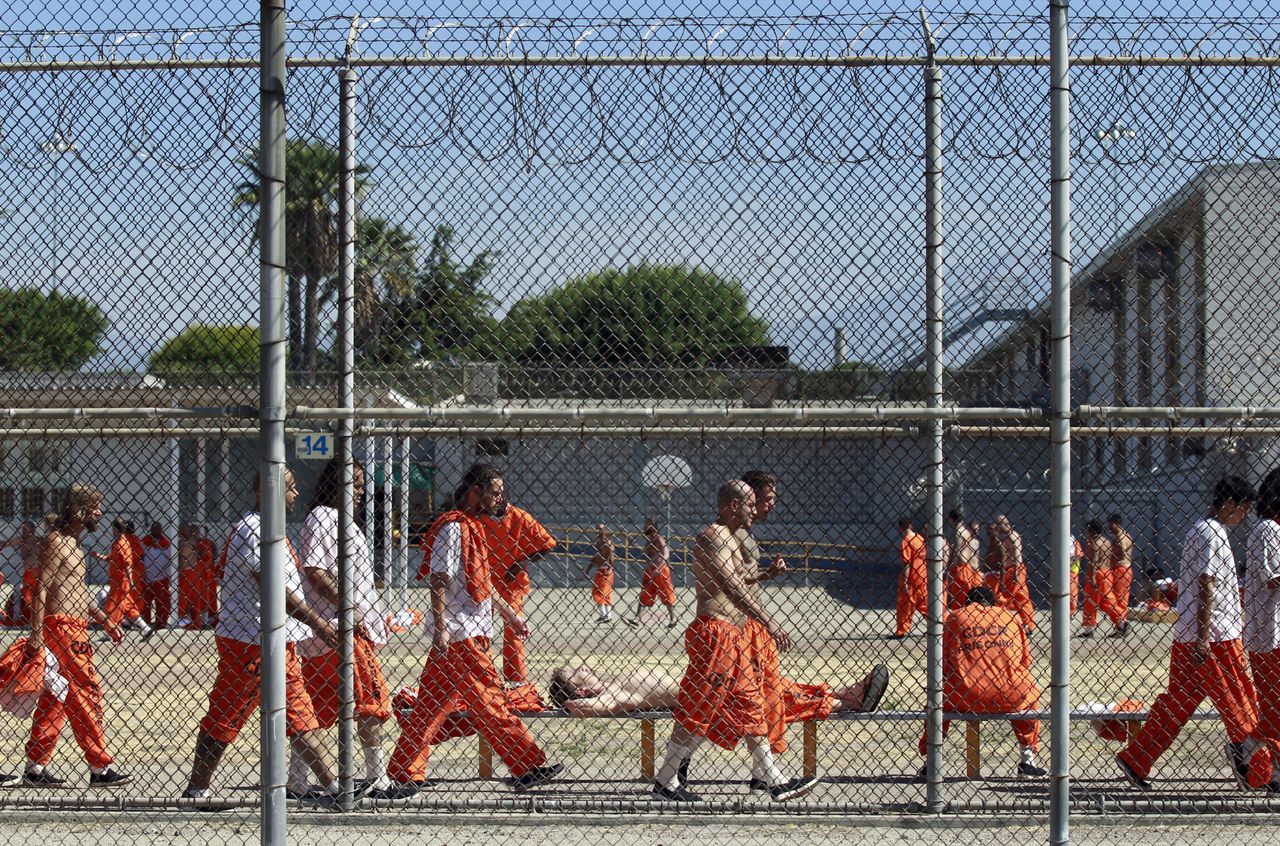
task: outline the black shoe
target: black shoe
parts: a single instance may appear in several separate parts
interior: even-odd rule
[[[814,789],[820,781],[817,777],[798,777],[768,789],[773,800],[783,802],[806,795]]]
[[[1016,774],[1019,779],[1039,779],[1047,777],[1048,773],[1045,769],[1033,764],[1023,763],[1020,762],[1017,767]]]
[[[1128,628],[1127,621],[1124,621],[1107,637],[1114,638],[1124,638],[1127,634]]]
[[[545,784],[553,780],[563,769],[563,764],[554,764],[546,766],[538,767],[531,770],[518,777],[512,777],[511,782],[512,788],[517,792],[523,792],[534,787]]]
[[[285,794],[286,800],[291,801],[299,801],[313,799],[325,793],[324,789],[317,787],[313,787],[309,788],[304,791],[297,791],[286,787]]]
[[[301,807],[307,808],[327,810],[336,809],[339,805],[339,798],[338,794],[325,791],[323,789],[309,791],[304,796],[300,798],[299,803]]]
[[[1263,787],[1264,791],[1270,796],[1280,795],[1280,779],[1274,779]]]
[[[908,636],[905,634],[895,634],[897,633],[890,635],[889,634],[888,639],[893,640],[903,640]]]
[[[626,625],[637,628],[640,626],[639,620],[628,618],[624,618],[623,621]]]
[[[858,709],[858,713],[868,713],[876,711],[887,688],[890,676],[887,666],[883,664],[878,664],[873,667],[868,684],[864,692],[862,701]]]
[[[915,782],[922,784],[927,783],[928,776],[927,765],[920,768],[915,777]]]
[[[210,804],[205,804],[197,805],[192,803],[199,800],[209,798],[207,797],[198,797],[192,794],[191,790],[184,790],[180,798],[187,801],[180,806],[180,810],[207,813],[216,813],[228,810],[228,808]]]
[[[1249,761],[1245,758],[1243,743],[1233,743],[1228,741],[1224,745],[1224,752],[1230,769],[1238,787],[1244,790],[1249,790]]]
[[[687,785],[689,782],[689,776],[690,758],[686,758],[681,761],[677,771],[678,781],[680,785]]]
[[[767,791],[769,788],[768,784],[762,779],[751,777],[747,783],[748,789],[751,791]]]
[[[56,777],[46,770],[44,770],[38,773],[30,771],[25,772],[22,778],[22,785],[32,787],[59,788],[66,787],[66,781]]]
[[[113,769],[108,769],[102,773],[91,773],[89,782],[89,786],[94,788],[103,787],[114,787],[123,785],[131,781],[131,776],[117,771]]]
[[[399,801],[411,798],[420,792],[429,789],[433,786],[433,782],[426,780],[421,781],[399,782],[393,781],[388,787],[370,790],[366,797],[371,799],[391,801]]]
[[[690,791],[682,785],[678,784],[671,788],[667,788],[655,781],[652,786],[652,792],[655,797],[674,802],[698,802],[702,801],[700,796]]]
[[[4,785],[14,781],[18,779],[18,776],[12,774],[8,774],[0,773],[0,785]]]
[[[1094,632],[1090,629],[1082,629],[1079,634],[1079,638],[1091,638]]]
[[[1151,788],[1151,782],[1137,774],[1128,763],[1118,756],[1116,756],[1116,760],[1122,771],[1123,776],[1131,785],[1140,790],[1148,792]]]

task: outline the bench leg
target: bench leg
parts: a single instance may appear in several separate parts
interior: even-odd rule
[[[972,780],[981,779],[981,723],[975,720],[965,722],[965,747],[966,777]]]
[[[480,778],[487,779],[493,777],[493,755],[492,750],[485,738],[481,735],[477,734],[478,740],[478,750],[479,774]]]
[[[642,779],[648,781],[653,780],[655,776],[655,723],[652,719],[641,720],[641,729],[640,770]]]
[[[1139,720],[1129,720],[1125,722],[1126,728],[1126,739],[1129,744],[1133,744],[1143,725],[1143,721]]]
[[[817,777],[818,721],[805,721],[803,725],[803,776],[808,777]]]

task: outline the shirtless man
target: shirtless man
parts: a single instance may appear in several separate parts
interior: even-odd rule
[[[1084,583],[1083,622],[1080,636],[1086,638],[1091,637],[1098,623],[1099,612],[1109,600],[1111,590],[1110,565],[1113,554],[1113,545],[1103,532],[1103,527],[1100,521],[1093,519],[1086,524],[1086,541],[1084,549]]]
[[[635,616],[623,619],[626,624],[635,627],[640,625],[644,609],[653,607],[656,602],[661,602],[667,609],[667,628],[674,628],[676,624],[676,596],[670,568],[670,552],[668,543],[658,529],[656,522],[651,518],[645,521],[643,533],[646,540],[645,549],[646,566],[642,576],[642,584]]]
[[[87,629],[90,621],[100,624],[112,641],[118,644],[124,636],[120,628],[91,598],[86,584],[86,556],[80,545],[81,533],[94,531],[102,517],[103,494],[93,487],[78,483],[70,485],[64,492],[57,522],[39,546],[37,575],[31,611],[31,634],[27,643],[27,656],[39,656],[46,647],[56,660],[69,688],[64,703],[46,689],[38,701],[26,750],[27,762],[22,784],[37,787],[63,787],[65,782],[46,770],[66,718],[70,716],[73,734],[91,769],[89,787],[113,787],[127,783],[130,777],[112,768],[113,757],[107,752],[103,721],[103,694]]]
[[[584,575],[590,576],[592,580],[592,599],[597,608],[597,623],[610,623],[613,599],[615,548],[605,524],[597,524],[596,550],[584,571]]]
[[[671,801],[690,802],[701,800],[679,780],[679,770],[703,738],[731,750],[744,739],[753,759],[753,768],[774,800],[784,801],[808,794],[818,782],[816,778],[785,779],[776,764],[769,746],[758,672],[753,667],[743,626],[749,617],[760,623],[781,652],[791,647],[790,638],[762,607],[745,583],[751,573],[737,532],[751,525],[755,511],[755,495],[748,483],[736,479],[722,484],[717,495],[717,520],[696,535],[693,563],[697,615],[685,632],[685,644],[689,662],[673,707],[674,727],[653,786],[654,796]]]
[[[1104,610],[1112,621],[1114,628],[1111,637],[1123,637],[1127,632],[1127,615],[1133,578],[1134,540],[1123,526],[1121,514],[1113,513],[1108,518],[1107,526],[1114,539],[1110,564],[1111,588]]]
[[[977,535],[965,521],[959,511],[952,509],[948,516],[954,530],[954,542],[951,548],[951,554],[944,559],[947,563],[947,602],[948,610],[958,610],[966,605],[969,591],[983,584],[983,578],[979,553],[979,541]]]
[[[679,680],[656,669],[643,669],[633,673],[614,676],[601,676],[588,663],[562,667],[552,672],[549,695],[554,705],[577,717],[611,716],[646,710],[671,710],[675,708],[679,690]],[[887,682],[887,669],[879,664],[873,671],[857,683],[833,690],[829,685],[807,685],[784,679],[787,724],[825,718],[832,714],[846,712],[870,713],[876,710],[885,688],[876,681],[881,674]]]

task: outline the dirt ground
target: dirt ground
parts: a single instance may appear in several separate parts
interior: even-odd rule
[[[88,793],[86,769],[67,728],[52,770],[72,780],[74,786],[51,797],[64,804],[105,799],[124,805],[175,798],[185,784],[197,724],[205,709],[216,657],[210,632],[164,631],[144,645],[133,632],[122,645],[94,644],[106,691],[108,740],[121,768],[135,776],[135,783],[108,796]],[[887,711],[923,708],[925,642],[919,631],[901,642],[888,639],[892,612],[850,609],[821,589],[782,587],[770,588],[766,600],[798,640],[796,648],[782,658],[783,671],[797,681],[854,682],[875,663],[889,664],[893,678],[881,708]],[[597,624],[586,590],[550,589],[535,592],[527,611],[534,632],[528,643],[532,676],[543,690],[554,666],[588,660],[607,673],[654,665],[678,677],[684,666],[681,626],[690,618],[689,591],[681,592],[680,626],[668,630],[662,615],[654,612],[638,630],[616,619],[630,609],[617,605],[613,624]],[[924,788],[912,778],[921,763],[915,750],[922,726],[914,721],[830,722],[820,729],[819,764],[824,784],[792,810],[909,814],[924,800]],[[551,758],[567,765],[564,779],[536,792],[543,811],[610,809],[642,814],[653,807],[639,772],[639,724],[633,720],[533,720],[530,727]],[[1165,683],[1169,627],[1135,624],[1128,639],[1073,640],[1073,702],[1152,701]],[[964,780],[960,730],[947,742],[945,798],[963,809],[1014,810],[1042,819],[1046,785],[1013,780],[1016,747],[1007,726],[991,724],[984,730],[985,780]],[[1236,792],[1222,759],[1222,727],[1210,721],[1191,724],[1158,767],[1154,804],[1191,801],[1232,804],[1258,797]],[[460,738],[432,750],[432,775],[443,782],[402,810],[377,812],[389,825],[398,813],[425,813],[475,801],[494,809],[524,807],[499,779],[478,779],[476,741]],[[1112,757],[1119,744],[1099,739],[1086,723],[1073,726],[1073,774],[1077,799],[1102,806],[1139,799],[1118,777]],[[694,787],[723,809],[765,816],[769,802],[745,790],[746,753],[703,748],[693,766]],[[214,795],[235,802],[254,802],[258,779],[256,718],[229,752],[215,782]],[[381,656],[392,688],[414,685],[427,645],[417,631],[398,634]],[[27,723],[9,716],[9,743],[0,748],[0,769],[15,772],[21,767]],[[47,803],[50,794],[20,788],[0,791],[0,803],[13,807]],[[1050,639],[1039,631],[1032,639],[1038,677],[1047,688]],[[798,727],[794,727],[791,748],[779,758],[784,771],[797,772],[802,764]],[[658,723],[658,754],[670,724]],[[1041,762],[1047,766],[1047,724]],[[625,592],[618,602],[634,602]]]

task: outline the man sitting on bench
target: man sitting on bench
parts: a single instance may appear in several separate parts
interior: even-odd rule
[[[1030,675],[1031,660],[1025,631],[1015,611],[995,606],[997,596],[988,586],[972,588],[967,595],[967,604],[950,615],[943,625],[943,708],[945,712],[982,714],[1011,713],[1038,708],[1040,691]],[[1022,754],[1016,771],[1019,778],[1042,778],[1048,773],[1037,765],[1035,757],[1039,747],[1039,720],[1010,720]],[[927,732],[918,743],[921,756],[926,754]],[[950,724],[944,720],[942,728],[944,739]],[[918,774],[922,780],[928,773],[923,767]]]
[[[566,666],[553,670],[548,694],[554,706],[579,717],[612,716],[642,711],[674,709],[680,681],[658,670],[648,669],[616,676],[601,676],[588,663],[572,667]],[[834,689],[825,684],[804,684],[783,678],[786,724],[822,719],[843,712],[869,713],[876,710],[887,687],[889,676],[888,668],[881,663],[857,683]]]

